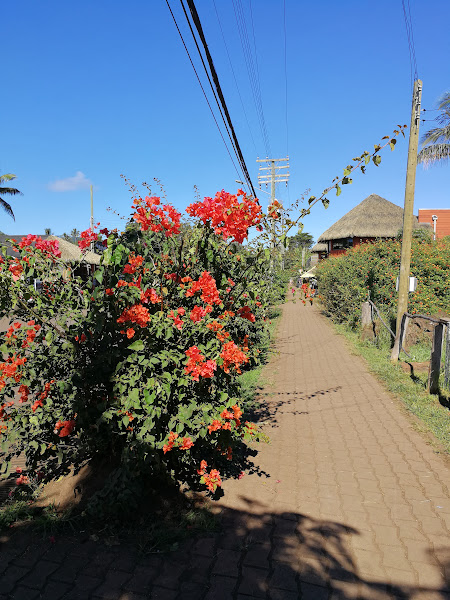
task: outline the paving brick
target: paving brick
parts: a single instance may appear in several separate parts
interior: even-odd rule
[[[270,576],[269,587],[271,591],[271,595],[274,589],[278,589],[292,591],[297,591],[297,572],[287,565],[283,563],[273,563],[273,570]]]
[[[192,552],[195,554],[199,554],[205,556],[210,556],[214,554],[214,549],[216,541],[215,538],[200,538],[193,547]]]
[[[157,575],[153,582],[155,586],[167,588],[172,589],[178,589],[180,579],[183,573],[186,569],[186,566],[183,564],[179,564],[167,561],[163,565],[161,572]]]
[[[239,569],[239,563],[241,559],[242,553],[232,550],[225,549],[217,550],[215,561],[213,566],[212,573],[216,575],[225,575],[231,577],[237,577]]]
[[[34,590],[23,586],[18,586],[14,591],[14,592],[10,594],[9,599],[12,600],[34,600],[40,597],[40,593],[38,590]]]
[[[155,586],[157,587],[153,588],[150,596],[151,600],[176,600],[178,596],[178,592],[174,590],[169,589]]]
[[[301,600],[329,600],[329,588],[321,586],[308,583],[309,582],[302,581],[300,584],[301,596]]]
[[[159,574],[158,570],[148,567],[138,566],[133,573],[130,578],[123,584],[123,588],[128,591],[144,595],[148,593],[152,584],[156,578]]]
[[[59,565],[55,563],[43,560],[40,560],[34,567],[22,580],[23,585],[33,588],[37,589],[41,589],[44,585],[47,579],[52,573],[58,569]]]
[[[245,594],[256,598],[265,598],[268,588],[267,581],[269,574],[269,569],[259,569],[252,567],[248,567],[244,566],[242,569],[241,581],[238,588],[238,593],[245,595]]]
[[[210,580],[209,587],[205,600],[229,600],[233,597],[233,593],[237,585],[237,579],[223,576],[213,575]]]
[[[100,586],[96,588],[92,598],[102,600],[118,600],[122,594],[121,589],[131,577],[131,574],[120,571],[109,571],[106,575],[104,580]]]
[[[68,584],[63,582],[57,581],[49,581],[41,591],[41,597],[46,600],[61,600],[65,595],[72,587]]]
[[[1,579],[1,591],[5,593],[11,592],[14,588],[19,580],[26,576],[29,571],[27,567],[21,567],[14,565],[10,565],[2,576]]]

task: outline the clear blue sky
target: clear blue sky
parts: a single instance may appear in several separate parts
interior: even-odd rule
[[[137,186],[156,177],[163,182],[170,202],[181,210],[194,200],[194,184],[202,196],[209,196],[221,189],[236,191],[238,178],[214,123],[164,0],[93,1],[81,0],[74,2],[22,0],[2,5],[2,42],[5,86],[2,96],[2,144],[0,172],[17,174],[16,185],[25,195],[11,199],[17,222],[0,212],[0,229],[6,233],[43,233],[48,226],[56,233],[89,227],[90,205],[89,182],[94,184],[95,220],[113,228],[122,222],[106,208],[111,207],[124,216],[129,215],[130,195],[119,176],[124,172]],[[369,149],[398,124],[409,124],[412,86],[409,53],[401,0],[366,2],[359,0],[286,0],[288,136],[286,128],[285,65],[283,19],[283,0],[253,0],[252,9],[262,103],[272,157],[284,157],[289,152],[291,177],[288,191],[280,186],[276,196],[285,202],[299,198],[308,187],[315,196],[358,154]],[[266,154],[245,63],[233,6],[237,0],[215,0],[240,92],[236,86],[212,0],[197,0],[197,7],[251,177],[256,187],[258,170],[255,159]],[[450,2],[446,0],[410,0],[419,78],[423,80],[422,106],[431,110],[442,93],[450,89],[448,58],[450,54]],[[328,211],[319,205],[305,221],[305,230],[317,236],[371,193],[376,193],[397,204],[403,203],[408,140],[401,140],[394,152],[384,151],[381,167],[372,165],[365,176],[358,174],[338,199],[332,194]],[[417,172],[415,208],[450,208],[450,166],[434,167],[426,171],[420,165]],[[178,0],[169,0],[194,57],[195,53]],[[246,17],[249,39],[253,43],[249,0],[239,0]],[[422,131],[432,123],[421,123]],[[265,206],[267,195],[261,194]]]

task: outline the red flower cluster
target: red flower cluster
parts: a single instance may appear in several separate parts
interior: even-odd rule
[[[27,485],[29,482],[29,480],[28,476],[24,475],[21,474],[16,480],[16,485]]]
[[[201,321],[204,316],[212,311],[212,306],[207,306],[204,310],[203,308],[199,306],[195,306],[190,313],[190,318],[193,322],[197,322]]]
[[[136,210],[133,216],[134,220],[140,224],[142,232],[150,229],[155,232],[159,232],[164,231],[166,238],[180,233],[180,224],[181,214],[176,209],[169,205],[165,205],[160,208],[159,207],[161,201],[159,197],[146,197],[145,199],[139,198],[135,199],[132,208]]]
[[[128,260],[128,264],[124,266],[123,273],[134,274],[138,268],[142,265],[144,258],[141,255],[135,256],[134,253],[131,253]]]
[[[268,207],[268,215],[270,218],[277,219],[280,217],[280,211],[282,207],[281,203],[279,201],[275,200],[274,200],[272,204]]]
[[[18,259],[14,259],[14,261],[9,265],[8,269],[12,274],[14,280],[17,281],[20,277],[23,272],[23,268],[21,264]]]
[[[169,451],[174,447],[178,448],[182,450],[187,450],[191,448],[194,444],[190,437],[183,437],[180,441],[180,438],[175,446],[175,439],[179,438],[178,434],[174,432],[170,432],[169,437],[168,444],[163,445],[163,451],[165,455]]]
[[[30,391],[27,385],[21,384],[18,391],[19,391],[20,397],[19,402],[22,403],[28,401],[28,398]]]
[[[146,327],[150,319],[150,315],[148,309],[140,304],[136,304],[136,305],[124,310],[120,317],[117,319],[117,323],[121,324],[122,323],[129,322],[138,324],[142,328]]]
[[[235,241],[242,243],[247,236],[249,227],[256,225],[261,221],[262,215],[261,207],[255,200],[248,198],[243,190],[238,190],[236,196],[223,191],[217,192],[214,198],[207,197],[201,202],[194,203],[188,206],[187,211],[191,216],[198,217],[204,223],[210,222],[216,234],[221,235],[225,239],[231,237]]]
[[[98,234],[94,232],[93,232],[91,228],[90,228],[82,232],[81,233],[81,238],[78,242],[78,244],[79,248],[83,251],[87,249],[91,244],[92,243],[97,241],[98,239]]]
[[[60,437],[65,437],[71,434],[75,427],[75,421],[73,418],[72,420],[62,421],[58,420],[55,426],[54,433],[58,435]]]
[[[203,477],[201,477],[201,482],[205,484],[208,490],[213,492],[222,485],[222,481],[220,476],[220,472],[216,469],[212,469],[209,474],[206,472],[207,464],[206,460],[202,460],[200,465],[200,469],[196,472]]]
[[[221,413],[221,417],[223,421],[219,419],[214,419],[211,425],[208,426],[208,434],[222,429],[225,430],[231,430],[231,421],[234,419],[236,426],[240,426],[241,422],[240,419],[242,415],[242,412],[236,404],[231,409],[231,411],[226,409]]]
[[[245,353],[241,351],[238,347],[234,342],[231,341],[224,344],[223,349],[220,355],[223,359],[223,363],[222,367],[226,374],[230,372],[230,366],[234,365],[236,372],[240,374],[241,373],[240,366],[243,364],[248,362],[249,360]]]
[[[212,276],[208,271],[204,271],[198,281],[192,281],[190,287],[186,293],[186,297],[191,297],[200,290],[202,292],[201,299],[206,303],[210,305],[215,304],[219,305],[221,303],[215,279]],[[183,278],[183,280],[187,278]]]
[[[43,240],[40,236],[29,234],[27,236],[22,238],[21,242],[19,243],[19,247],[22,249],[26,247],[30,247],[34,243],[35,248],[40,250],[44,253],[52,256],[59,257],[61,256],[61,252],[59,249],[59,244],[57,240]]]
[[[170,318],[174,320],[174,321],[173,325],[179,330],[181,330],[183,326],[183,321],[181,318],[185,313],[185,309],[181,307],[179,308],[178,308],[176,314],[173,310],[168,313],[168,318]]]
[[[185,353],[189,359],[184,370],[186,374],[191,374],[193,380],[198,382],[200,376],[206,378],[212,378],[217,367],[215,360],[207,360],[205,363],[205,358],[196,346],[191,346]]]
[[[255,317],[248,306],[246,305],[239,309],[238,308],[237,314],[241,317],[250,321],[251,322],[255,322]]]
[[[16,383],[20,382],[21,374],[16,370],[26,362],[26,357],[21,358],[16,356],[7,358],[6,362],[0,363],[0,392],[6,385],[5,378],[13,378]]]
[[[36,411],[38,407],[42,407],[43,405],[43,401],[48,397],[50,390],[51,384],[53,384],[55,380],[51,380],[51,381],[45,384],[44,386],[44,390],[39,396],[32,406],[32,411],[34,412]]]

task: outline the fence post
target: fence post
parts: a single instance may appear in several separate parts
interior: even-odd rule
[[[430,364],[427,391],[431,394],[437,393],[439,390],[439,379],[441,359],[444,323],[438,323],[435,327],[434,331]]]
[[[367,302],[362,303],[361,310],[361,333],[362,339],[370,338],[371,340],[374,336],[373,325],[373,311],[372,307],[370,303],[366,301]]]
[[[408,326],[409,322],[409,318],[406,313],[404,313],[402,318],[400,330],[399,343],[399,355],[401,351],[402,351],[405,339]]]
[[[450,389],[450,321],[448,321],[446,325],[446,336],[445,357],[444,378],[444,386],[448,389]]]

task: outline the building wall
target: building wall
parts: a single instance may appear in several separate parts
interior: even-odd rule
[[[436,237],[437,239],[445,237],[450,235],[450,209],[419,209],[418,214],[418,223],[429,223],[433,228],[433,223],[432,216],[436,215],[438,218],[436,222]]]

